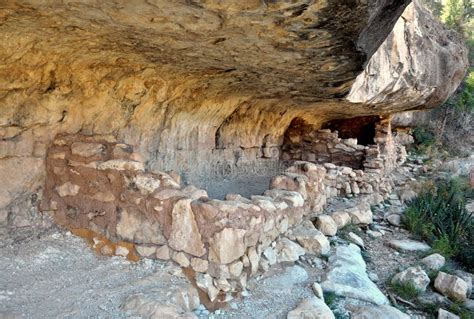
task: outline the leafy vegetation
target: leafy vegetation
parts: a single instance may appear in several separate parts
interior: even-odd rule
[[[452,303],[449,308],[448,311],[449,311],[457,315],[462,319],[471,319],[474,317],[473,316],[472,312],[461,304],[459,303]]]
[[[394,282],[393,284],[391,281],[389,287],[392,292],[396,294],[402,298],[407,300],[411,300],[415,298],[420,295],[421,292],[410,282]]]
[[[337,299],[338,297],[334,292],[324,291],[323,294],[325,302],[328,306],[329,307],[331,308]]]
[[[427,186],[425,190],[416,198],[409,203],[403,221],[406,228],[431,244],[434,251],[438,252],[448,258],[453,257],[472,269],[474,266],[474,248],[471,247],[474,240],[474,223],[471,214],[468,213],[465,207],[465,197],[472,197],[472,191],[464,180],[460,179],[452,179],[447,181],[442,180]]]

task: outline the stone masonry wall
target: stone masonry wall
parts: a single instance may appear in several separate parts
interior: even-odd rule
[[[134,253],[147,258],[171,259],[183,267],[189,267],[195,272],[197,285],[208,293],[210,300],[224,300],[227,293],[245,288],[248,277],[276,262],[295,260],[292,244],[316,254],[326,254],[330,248],[324,232],[314,229],[301,229],[308,219],[316,217],[320,220],[325,220],[321,215],[328,198],[338,196],[351,196],[366,195],[364,202],[348,211],[331,217],[340,228],[350,222],[356,224],[373,222],[369,203],[381,201],[391,188],[390,180],[384,177],[385,170],[362,171],[329,163],[322,165],[297,160],[282,174],[275,176],[263,195],[256,195],[245,198],[236,194],[228,194],[225,200],[210,199],[205,190],[190,186],[183,187],[178,176],[172,172],[146,172],[139,154],[135,153],[132,146],[117,142],[113,137],[100,136],[66,135],[57,137],[48,150],[47,161],[47,180],[41,209],[50,213],[57,223],[72,230],[86,229],[102,235],[114,242],[120,241],[130,243]],[[375,151],[368,163],[383,162]]]

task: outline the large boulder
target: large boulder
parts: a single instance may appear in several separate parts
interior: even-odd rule
[[[435,289],[444,295],[456,301],[464,301],[467,299],[468,287],[469,289],[468,283],[459,277],[442,272],[439,272],[435,280],[434,285]]]
[[[324,291],[332,292],[339,296],[349,298],[357,299],[379,305],[384,305],[389,303],[387,298],[369,278],[366,272],[366,265],[361,255],[361,251],[359,247],[353,244],[346,246],[338,246],[334,255],[329,258],[329,262],[330,266],[327,272],[323,277],[321,285]]]
[[[424,108],[434,107],[445,101],[457,88],[464,75],[468,61],[467,53],[459,35],[437,22],[420,1],[413,1],[405,10],[386,40],[372,57],[366,67],[365,72],[358,76],[347,99],[352,102],[377,105],[384,104],[390,104],[392,108],[402,110],[409,105],[413,107]]]
[[[413,286],[417,291],[421,292],[425,292],[427,287],[430,283],[430,279],[424,270],[419,266],[417,267],[410,267],[403,271],[395,275],[392,279],[392,283],[404,284],[408,284]]]

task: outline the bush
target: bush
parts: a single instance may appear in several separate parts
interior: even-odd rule
[[[422,127],[415,127],[413,131],[413,135],[415,143],[415,147],[419,150],[425,150],[431,147],[435,144],[436,141],[435,134],[430,130],[426,127],[420,126]]]
[[[448,181],[439,181],[433,185],[429,185],[420,195],[409,203],[403,221],[406,228],[432,245],[433,249],[448,258],[453,257],[457,259],[472,269],[474,266],[474,248],[471,246],[474,239],[474,225],[471,214],[468,213],[465,207],[465,197],[470,196],[471,192],[465,182],[459,179],[452,179]]]
[[[415,287],[413,283],[409,282],[393,282],[395,283],[390,283],[390,290],[399,296],[404,299],[411,300],[417,297],[421,292]]]

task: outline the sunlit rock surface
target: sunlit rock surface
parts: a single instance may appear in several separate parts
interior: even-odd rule
[[[153,170],[174,170],[181,174],[184,182],[208,189],[210,196],[233,185],[255,193],[266,188],[271,177],[280,171],[280,149],[287,127],[297,117],[316,127],[330,120],[385,114],[439,104],[459,83],[467,63],[465,48],[453,33],[445,30],[417,5],[409,7],[395,28],[396,35],[387,36],[409,1],[262,1],[258,0],[238,1],[135,1],[112,2],[9,1],[0,5],[0,172],[3,182],[0,186],[0,224],[25,225],[25,219],[15,219],[17,207],[34,210],[41,199],[45,156],[50,143],[58,133],[100,134],[113,137],[133,146],[143,158],[146,168]],[[371,55],[374,60],[363,70]]]

